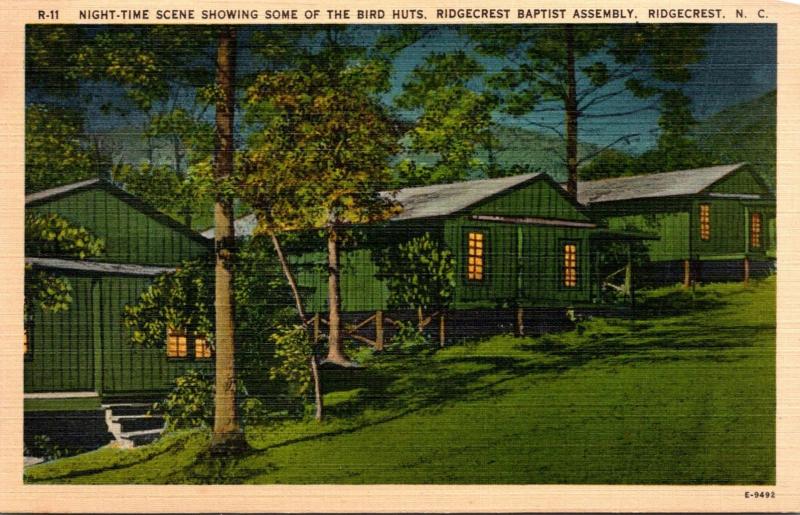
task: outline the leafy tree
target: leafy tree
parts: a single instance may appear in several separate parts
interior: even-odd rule
[[[484,71],[481,65],[462,50],[451,54],[441,53],[429,54],[423,63],[414,69],[408,82],[404,84],[403,93],[394,100],[398,106],[408,110],[420,110],[421,114],[408,134],[409,150],[419,154],[436,156],[434,164],[427,164],[405,159],[397,165],[399,180],[402,185],[433,184],[463,180],[469,172],[478,169],[482,162],[474,156],[480,145],[491,149],[494,142],[491,133],[492,118],[491,113],[496,103],[491,95],[474,91],[469,87],[469,81]]]
[[[301,68],[259,75],[247,93],[248,116],[254,127],[249,149],[243,161],[239,189],[245,199],[257,210],[263,227],[270,231],[322,229],[326,235],[328,254],[329,347],[327,361],[348,366],[349,362],[343,349],[339,311],[339,245],[343,230],[349,225],[367,223],[385,219],[397,212],[396,204],[379,194],[379,189],[390,181],[388,162],[397,149],[397,139],[388,116],[377,95],[387,84],[385,63],[369,60],[344,64],[334,59],[320,59],[320,65],[309,63]],[[342,56],[334,51],[332,57]]]
[[[386,283],[390,293],[388,301],[390,305],[397,308],[410,307],[418,310],[420,325],[422,321],[422,312],[426,310],[446,308],[451,303],[455,284],[455,259],[451,251],[433,240],[428,232],[422,235],[389,248],[377,258],[380,276]]]
[[[578,157],[579,120],[584,119],[609,119],[653,108],[664,93],[689,80],[691,75],[689,66],[702,60],[707,27],[692,25],[567,25],[552,26],[469,27],[463,30],[472,37],[479,52],[505,60],[510,63],[489,79],[489,85],[500,93],[504,112],[517,117],[526,117],[528,123],[554,132],[566,142],[567,191],[576,195],[579,165],[593,156]],[[630,95],[640,99],[653,99],[655,103],[630,109],[610,110],[608,101]],[[549,112],[564,111],[564,123],[557,125],[543,123],[535,116]],[[637,134],[621,134],[609,147]]]
[[[95,156],[85,134],[82,117],[76,111],[39,104],[33,104],[26,107],[25,143],[25,192],[33,192],[97,176]]]

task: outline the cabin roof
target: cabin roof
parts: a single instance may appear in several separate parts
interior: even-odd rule
[[[46,203],[68,195],[74,193],[95,188],[101,189],[108,192],[148,216],[156,220],[162,224],[204,245],[209,245],[208,239],[202,237],[199,233],[162,212],[107,180],[100,178],[93,178],[32,193],[26,195],[25,200],[26,207]]]
[[[399,202],[404,210],[390,220],[401,221],[424,218],[431,218],[451,215],[507,190],[524,184],[534,179],[545,176],[540,172],[492,179],[482,179],[444,184],[405,188],[391,191],[385,191],[380,194]],[[236,236],[251,236],[257,225],[257,218],[254,213],[236,219],[234,226]],[[214,229],[212,226],[201,234],[208,238],[214,238]]]
[[[81,260],[74,260],[55,258],[48,258],[26,257],[25,260],[26,264],[42,268],[73,271],[74,272],[85,272],[140,276],[156,276],[168,272],[172,272],[177,269],[173,267],[164,267],[144,265],[112,263]]]
[[[580,203],[588,204],[639,199],[671,197],[698,194],[728,175],[744,167],[746,163],[731,164],[694,169],[588,181],[578,183],[578,198]]]

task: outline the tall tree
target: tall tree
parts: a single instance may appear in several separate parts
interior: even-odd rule
[[[357,61],[342,58],[342,54],[332,48],[330,57],[310,62],[297,69],[259,75],[247,95],[248,115],[254,127],[243,168],[240,190],[246,199],[257,211],[265,231],[322,229],[327,245],[329,329],[327,361],[344,366],[351,364],[344,352],[340,318],[339,257],[341,241],[349,226],[386,219],[398,210],[393,202],[378,193],[390,180],[389,161],[397,149],[397,135],[378,94],[386,85],[387,68],[385,62],[370,60]]]
[[[567,25],[465,28],[465,32],[472,37],[478,51],[505,61],[506,66],[489,79],[489,84],[502,95],[504,112],[517,117],[525,117],[530,125],[552,131],[565,140],[565,166],[567,170],[567,189],[573,195],[577,194],[578,166],[591,156],[578,156],[579,126],[581,119],[609,119],[655,108],[662,94],[691,79],[689,66],[700,61],[704,54],[706,27],[687,25]],[[642,106],[610,108],[612,102],[626,95],[651,100]],[[543,121],[539,115],[549,112],[563,112],[563,123],[554,124]],[[631,132],[618,136],[607,148],[638,134]]]
[[[237,414],[236,395],[234,294],[233,290],[235,246],[233,199],[228,187],[234,168],[234,122],[236,71],[236,30],[232,27],[223,27],[219,29],[216,64],[216,87],[217,93],[215,119],[214,178],[216,185],[216,194],[214,210],[215,230],[215,324],[216,360],[215,383],[215,411],[212,441],[212,450],[226,450],[239,448],[246,445]]]

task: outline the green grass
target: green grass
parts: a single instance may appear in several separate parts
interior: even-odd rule
[[[598,319],[582,323],[574,332],[519,339],[503,335],[473,343],[419,353],[389,353],[371,358],[367,368],[328,379],[328,419],[325,423],[287,422],[246,428],[252,451],[239,457],[211,458],[206,451],[209,435],[202,431],[177,433],[149,446],[130,451],[107,449],[28,468],[26,482],[141,483],[461,483],[772,484],[775,480],[775,278],[743,286],[739,284],[712,285],[693,292],[667,288],[649,293],[636,320]]]

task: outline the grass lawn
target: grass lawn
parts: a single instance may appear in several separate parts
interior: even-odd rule
[[[745,287],[738,283],[699,287],[695,294],[670,287],[647,294],[636,320],[598,319],[581,323],[575,331],[534,338],[515,338],[503,335],[438,351],[384,353],[371,358],[366,368],[331,381],[336,389],[327,395],[328,419],[322,425],[309,421],[286,422],[245,428],[252,451],[239,457],[211,458],[205,451],[209,436],[203,431],[175,433],[151,445],[132,450],[105,449],[28,468],[25,482],[142,483],[430,483],[769,484],[775,482],[775,279],[771,278]]]

